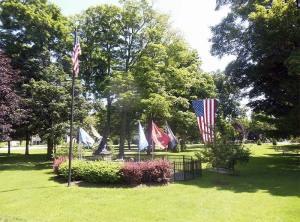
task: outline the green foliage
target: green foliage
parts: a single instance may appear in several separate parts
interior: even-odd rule
[[[114,137],[120,135],[120,157],[123,153],[125,138],[130,141],[138,119],[148,123],[152,120],[163,124],[167,119],[174,131],[184,139],[192,139],[199,138],[195,115],[190,104],[194,99],[211,97],[215,96],[215,85],[212,76],[201,71],[200,66],[201,62],[196,51],[191,49],[184,40],[170,29],[168,17],[155,11],[147,1],[122,1],[120,6],[105,5],[90,8],[83,13],[79,20],[82,39],[82,76],[89,92],[93,93],[96,97],[107,100],[105,123],[102,124],[104,139],[110,132]],[[105,30],[104,33],[98,30]]]
[[[291,140],[292,143],[300,143],[300,137],[292,137]]]
[[[63,143],[65,144],[62,144],[56,147],[56,150],[54,158],[64,157],[68,156],[69,152],[69,144],[67,143]],[[79,155],[78,144],[76,143],[74,144],[73,142],[73,146],[72,153],[73,157],[77,158]],[[86,151],[82,145],[80,145],[81,147],[83,157],[85,152]]]
[[[27,117],[17,129],[15,137],[20,138],[28,137],[32,134],[39,133],[43,138],[47,140],[49,155],[52,153],[53,146],[65,130],[66,124],[62,119],[67,119],[68,108],[65,105],[67,89],[61,85],[61,78],[55,78],[50,77],[53,71],[53,76],[57,76],[62,70],[57,71],[54,67],[62,65],[61,69],[66,70],[70,73],[70,57],[68,53],[72,48],[72,42],[70,33],[70,24],[67,18],[63,16],[59,8],[46,0],[27,0],[23,1],[19,0],[6,0],[0,2],[0,47],[11,57],[13,67],[19,69],[21,77],[17,89],[24,99],[21,102],[22,108],[26,110]]]
[[[52,152],[53,145],[58,144],[61,139],[66,133],[69,127],[69,116],[71,100],[71,81],[66,81],[67,75],[59,65],[54,64],[49,66],[42,71],[43,76],[41,80],[31,80],[28,84],[24,84],[23,86],[28,96],[25,100],[26,104],[31,108],[31,120],[32,118],[31,128],[40,135],[43,139],[47,141],[50,155]],[[81,85],[77,81],[75,88],[75,97],[74,106],[78,109],[75,109],[74,116],[75,123],[84,119],[88,112],[89,107],[85,99],[82,95],[83,89]]]
[[[28,82],[32,78],[36,79],[40,77],[40,72],[51,63],[51,58],[61,59],[64,54],[67,47],[71,47],[72,42],[68,35],[70,32],[68,19],[67,19],[61,14],[61,10],[56,6],[44,0],[37,0],[33,1],[27,0],[23,1],[19,0],[6,0],[0,2],[0,22],[1,20],[0,44],[7,54],[12,58],[14,66],[19,68],[24,82]]]
[[[276,132],[277,129],[274,123],[276,120],[273,118],[262,113],[253,113],[251,119],[251,121],[249,125],[249,131],[251,134],[253,138],[252,139],[262,138],[262,139],[278,136]]]
[[[180,138],[179,140],[179,144],[177,146],[178,148],[176,150],[178,149],[178,151],[182,151],[180,152],[185,151],[186,151],[187,147],[185,140]]]
[[[262,145],[262,143],[261,139],[258,139],[257,141],[257,145]]]
[[[120,171],[122,164],[116,162],[98,161],[87,161],[75,160],[73,161],[72,162],[72,179],[77,180],[81,180],[92,183],[118,183],[122,180],[121,179]],[[59,170],[58,171],[60,176],[64,177],[66,180],[68,177],[68,161],[66,161],[59,166]]]
[[[224,138],[220,138],[216,139],[215,143],[209,144],[202,150],[198,153],[195,155],[203,162],[205,162],[215,168],[223,168],[227,169],[234,170],[235,165],[239,162],[240,163],[246,163],[249,161],[250,153],[249,149],[245,148],[244,145],[240,144],[235,144],[229,141],[226,138],[222,137]]]
[[[201,161],[209,163],[212,167],[219,168],[223,168],[227,169],[234,170],[235,165],[239,162],[242,163],[246,163],[249,161],[250,151],[241,144],[235,144],[231,142],[229,142],[223,139],[219,139],[218,141],[217,139],[215,144],[211,144],[206,147],[197,154],[197,157],[202,160]]]
[[[228,65],[225,72],[233,86],[237,86],[241,89],[246,89],[250,92],[247,93],[252,100],[249,105],[253,108],[255,112],[262,112],[273,118],[270,123],[275,124],[277,133],[280,137],[287,137],[290,135],[300,135],[299,127],[293,123],[300,122],[300,91],[299,84],[300,80],[299,71],[299,50],[300,28],[299,24],[300,12],[296,5],[295,0],[281,1],[283,0],[252,1],[220,0],[218,6],[229,3],[231,7],[231,11],[221,23],[212,28],[213,35],[212,42],[212,54],[220,57],[228,54],[235,55],[236,59]]]
[[[235,85],[231,83],[229,78],[225,75],[222,73],[215,73],[213,76],[217,94],[216,98],[218,98],[218,110],[217,108],[218,115],[228,119],[234,119],[239,117],[245,114],[245,112],[240,106],[239,101],[241,98],[241,94],[239,88]]]

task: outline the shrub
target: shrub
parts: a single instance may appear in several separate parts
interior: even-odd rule
[[[73,180],[82,180],[87,182],[96,183],[117,183],[121,182],[121,176],[120,172],[122,164],[116,162],[98,161],[92,161],[74,160],[72,163],[71,175]],[[68,163],[67,161],[63,163],[60,166],[58,171],[61,176],[67,179],[68,175]]]
[[[257,145],[262,145],[262,142],[259,138],[257,141]]]
[[[66,156],[62,156],[60,157],[59,157],[53,160],[53,169],[54,173],[58,174],[58,170],[60,165],[68,159],[68,157]]]
[[[171,177],[172,171],[172,167],[170,163],[170,162],[163,160],[150,160],[152,161],[134,162],[129,162],[125,163],[121,171],[124,182],[131,184],[152,183],[161,183],[163,184],[169,182]]]
[[[69,152],[69,144],[66,143],[60,146],[57,146],[55,156],[54,154],[54,159],[56,159],[60,157],[67,156],[68,156]],[[78,146],[77,144],[73,144],[73,148],[72,151],[73,157],[78,157]],[[82,151],[84,150],[82,146]]]
[[[140,184],[142,183],[143,173],[141,164],[142,162],[139,163],[135,162],[126,162],[121,170],[122,176],[125,183],[130,184]]]
[[[247,149],[241,144],[234,144],[230,142],[223,138],[217,138],[214,144],[210,144],[205,147],[204,149],[197,153],[196,154],[197,158],[201,160],[203,162],[205,162],[216,168],[223,168],[233,170],[237,162],[244,163],[248,162],[249,160],[250,153],[249,149]]]
[[[180,149],[179,147],[177,148],[181,150],[179,151],[186,151],[187,147],[184,139],[180,139],[179,141]]]
[[[300,143],[300,137],[292,137],[290,141],[292,143]]]
[[[274,139],[273,138],[272,143],[274,146],[278,144],[277,143],[276,139]]]

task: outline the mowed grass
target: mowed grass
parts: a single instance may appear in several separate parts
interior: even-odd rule
[[[74,185],[69,189],[66,184],[56,179],[51,170],[51,162],[47,161],[44,154],[45,150],[34,150],[29,157],[25,157],[21,154],[16,153],[10,157],[0,153],[0,221],[67,221],[136,222],[159,221],[182,222],[193,221],[197,222],[204,221],[283,221],[300,221],[300,157],[292,154],[283,156],[280,152],[275,152],[271,145],[251,146],[252,156],[250,162],[246,165],[237,166],[238,175],[234,176],[217,174],[204,169],[202,177],[190,181],[171,184],[167,186],[139,187],[134,188],[118,187],[104,187],[93,185]]]

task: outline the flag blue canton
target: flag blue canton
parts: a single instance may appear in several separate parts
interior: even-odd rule
[[[192,104],[196,114],[198,117],[203,116],[204,116],[204,107],[203,100],[195,100],[197,101],[193,101]]]

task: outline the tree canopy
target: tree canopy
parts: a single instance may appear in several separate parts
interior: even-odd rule
[[[228,65],[225,72],[230,78],[231,83],[236,85],[243,89],[247,89],[251,100],[249,104],[256,112],[262,112],[271,117],[275,117],[275,124],[281,136],[296,135],[300,135],[300,129],[298,124],[300,121],[300,78],[299,59],[300,19],[300,12],[296,7],[295,0],[255,1],[250,0],[240,1],[220,1],[218,7],[228,3],[231,7],[231,11],[221,23],[212,28],[213,33],[211,54],[222,57],[227,54],[235,55],[236,59]]]

